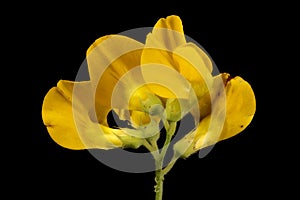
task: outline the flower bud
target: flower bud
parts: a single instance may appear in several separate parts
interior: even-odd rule
[[[179,121],[190,111],[193,106],[193,104],[189,101],[191,100],[186,99],[168,98],[166,102],[166,111],[167,119],[168,121],[172,121],[174,122]]]
[[[174,98],[169,98],[168,100],[167,98],[166,104],[166,108],[167,120],[169,121],[173,121],[175,122],[180,120],[181,118],[181,109],[179,100]]]
[[[163,112],[163,108],[162,103],[160,99],[160,98],[153,94],[148,94],[146,99],[145,99],[141,101],[143,111],[150,114],[151,115],[158,115],[162,113]]]

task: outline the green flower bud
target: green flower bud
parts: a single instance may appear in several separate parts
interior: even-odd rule
[[[166,108],[167,120],[169,121],[173,121],[175,122],[180,120],[181,118],[181,109],[179,100],[174,98],[169,98],[168,100],[167,98],[166,104]]]
[[[143,107],[143,111],[150,114],[151,115],[158,115],[162,113],[163,111],[163,106],[161,101],[160,98],[153,94],[148,94],[147,98],[146,99],[141,101],[141,103]]]
[[[166,110],[167,120],[170,121],[177,122],[175,121],[180,121],[191,109],[193,104],[188,100],[187,99],[183,99],[169,98],[166,102]]]
[[[148,112],[149,112],[150,115],[155,116],[159,116],[163,114],[164,110],[163,106],[159,104],[155,104],[153,105],[152,105]]]

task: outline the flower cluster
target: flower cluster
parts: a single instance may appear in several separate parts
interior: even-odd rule
[[[126,36],[120,35],[109,35],[99,38],[88,48],[86,56],[90,80],[86,81],[77,81],[59,80],[56,86],[50,89],[44,99],[42,107],[42,115],[43,121],[50,135],[54,141],[63,147],[76,150],[83,149],[90,149],[137,148],[144,146],[152,153],[156,163],[156,199],[162,199],[162,185],[163,177],[170,169],[174,163],[169,164],[164,170],[162,165],[166,150],[176,132],[176,123],[189,113],[193,118],[193,128],[187,133],[176,141],[173,146],[174,160],[181,158],[186,158],[201,149],[233,136],[241,132],[250,124],[256,109],[256,100],[252,89],[249,83],[239,76],[233,77],[228,73],[220,73],[213,76],[213,62],[206,52],[194,43],[186,41],[181,20],[178,16],[173,15],[158,20],[150,33],[148,33],[144,44]],[[112,111],[119,119],[129,122],[128,126],[110,127],[108,121],[108,115]],[[166,138],[163,148],[158,147],[157,140],[162,137],[161,123],[165,129]]]

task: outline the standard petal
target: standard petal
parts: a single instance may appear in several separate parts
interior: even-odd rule
[[[171,67],[178,71],[174,62],[172,58],[172,51],[179,46],[186,43],[181,20],[178,16],[172,15],[166,18],[162,18],[158,20],[153,29],[151,33],[148,34],[146,40],[145,44],[145,48],[143,52],[141,60],[141,64],[147,64],[152,63],[159,64]]]
[[[140,66],[140,61],[142,49],[144,45],[130,38],[124,36],[118,35],[109,35],[111,36],[106,36],[95,41],[91,46],[87,52],[87,62],[95,97],[97,98],[100,105],[104,106],[111,107],[111,100],[113,91],[115,87],[120,81],[121,77],[134,68]],[[126,78],[123,78],[120,84],[125,85],[129,88],[133,88],[142,83],[143,83],[142,76],[136,69],[134,74],[127,74]],[[118,94],[120,99],[123,95],[127,95],[131,91],[123,90]]]
[[[158,20],[153,29],[151,33],[148,34],[146,40],[145,47],[141,56],[142,73],[144,78],[146,82],[151,82],[154,84],[149,84],[149,88],[157,95],[165,98],[176,98],[176,96],[172,90],[179,87],[179,86],[184,87],[184,82],[182,85],[182,78],[179,73],[171,75],[161,70],[163,68],[169,68],[179,72],[179,69],[173,59],[172,52],[175,48],[185,43],[185,37],[183,32],[183,28],[181,20],[178,16],[172,15],[166,18],[162,18]],[[159,68],[157,69],[153,69],[149,68],[149,64],[153,66],[153,68]],[[185,88],[186,91],[190,88]],[[166,80],[168,83],[166,86]],[[147,66],[148,68],[144,68]]]
[[[152,47],[156,48],[158,43],[161,45],[163,45],[164,49],[173,51],[176,47],[181,45],[185,43],[186,41],[184,34],[182,22],[180,18],[181,17],[179,17],[175,15],[171,15],[166,18],[162,18],[158,20],[153,29],[151,33],[147,36],[146,45],[147,49]]]
[[[89,115],[87,106],[90,100],[89,95],[90,82],[80,82],[76,83],[69,81],[59,81],[56,87],[51,88],[45,96],[42,107],[42,116],[44,124],[45,124],[50,135],[55,142],[64,147],[72,149],[83,149],[92,148],[109,149],[122,146],[122,143],[116,135],[108,128],[92,121]],[[80,92],[73,95],[73,88]]]
[[[197,88],[197,92],[201,92],[200,96],[196,95],[199,97],[206,93],[212,82],[212,78],[211,74],[212,68],[212,63],[207,54],[193,43],[186,43],[180,18],[173,15],[165,19],[163,18],[158,21],[154,27],[152,33],[148,34],[147,37],[145,47],[141,57],[142,71],[144,78],[147,82],[158,82],[160,83],[150,85],[151,90],[163,98],[188,98],[186,91],[190,90],[191,88],[189,84],[185,84],[185,80],[189,81],[193,87],[196,85],[202,87],[201,91]],[[179,73],[170,75],[162,70],[163,67],[172,69]],[[159,70],[155,70],[149,71],[149,68],[143,67],[149,65],[153,68],[162,68]],[[175,96],[174,91],[171,90],[176,87],[177,93]],[[163,79],[167,80],[169,84],[165,85]],[[185,94],[177,94],[181,91]]]
[[[181,45],[186,43],[181,20],[178,16],[172,15],[166,18],[162,18],[158,20],[153,29],[152,32],[147,35],[145,44],[145,48],[142,55],[141,63],[143,64],[154,63],[163,65],[171,67],[177,69],[175,64],[172,58],[172,51],[177,47]]]
[[[130,54],[130,52],[141,50],[144,46],[143,44],[135,40],[125,36],[119,35],[108,35],[99,38],[88,48],[86,57],[88,66],[89,73],[92,81],[98,81],[101,77],[104,71],[108,68],[114,68],[116,75],[125,73],[132,68],[134,64],[139,64],[140,56],[135,56],[135,54]],[[122,64],[118,66],[112,65],[113,62],[118,60],[115,64]],[[118,59],[121,57],[121,56],[127,60]]]
[[[154,28],[164,28],[172,30],[179,32],[183,34],[183,29],[182,22],[179,16],[173,15],[169,15],[171,16],[167,16],[167,18],[160,18],[155,25]]]

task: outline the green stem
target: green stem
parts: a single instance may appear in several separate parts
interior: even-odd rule
[[[156,180],[155,191],[156,195],[155,196],[155,200],[162,200],[163,190],[163,185],[164,177],[163,170],[161,169],[157,169],[155,173],[155,182]]]
[[[170,122],[168,125],[168,129],[166,129],[166,139],[163,147],[160,154],[155,158],[155,163],[156,167],[155,178],[156,183],[155,190],[156,195],[155,196],[155,200],[162,200],[163,192],[163,187],[164,175],[166,174],[163,169],[163,164],[165,156],[171,140],[176,130],[176,122]]]
[[[146,147],[152,155],[155,160],[159,159],[158,158],[158,153],[156,152],[158,152],[157,148],[150,143],[146,140],[145,140],[143,144],[145,148]]]
[[[163,173],[164,175],[168,173],[172,168],[177,160],[177,158],[173,158],[171,162],[163,169]]]

